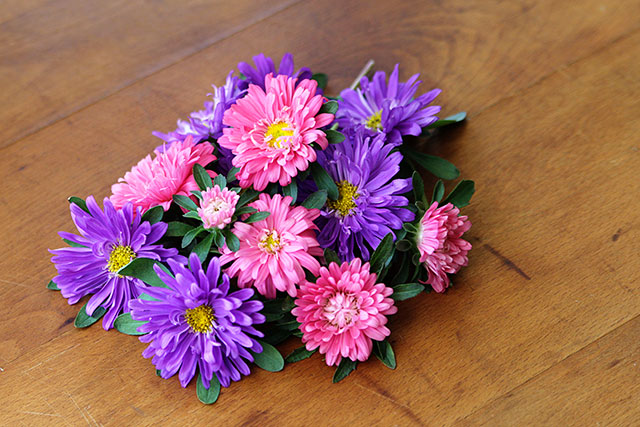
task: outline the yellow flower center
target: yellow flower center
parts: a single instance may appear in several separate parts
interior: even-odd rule
[[[273,148],[275,147],[282,148],[281,139],[283,137],[288,137],[293,136],[294,132],[290,129],[290,125],[288,123],[280,121],[281,122],[276,122],[269,125],[265,134],[265,139],[268,145]]]
[[[268,231],[270,230],[265,230],[264,234],[258,243],[258,247],[265,252],[270,254],[274,254],[280,250],[282,246],[278,233],[274,230]]]
[[[130,246],[114,245],[109,257],[107,268],[110,272],[115,273],[120,269],[125,266],[129,263],[137,256]]]
[[[359,196],[357,187],[345,180],[336,183],[339,191],[339,196],[337,200],[327,200],[327,206],[331,209],[337,211],[343,217],[351,214],[352,212],[357,206],[355,201]]]
[[[185,318],[188,324],[195,333],[207,333],[211,331],[213,326],[213,323],[216,319],[212,307],[203,304],[195,308],[186,310],[185,314]]]
[[[365,126],[370,129],[377,130],[381,130],[382,128],[381,118],[382,110],[380,110],[371,115],[365,122]]]

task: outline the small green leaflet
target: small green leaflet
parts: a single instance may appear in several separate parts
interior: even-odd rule
[[[416,201],[425,201],[425,195],[424,184],[421,175],[415,170],[412,175],[412,180],[414,196]]]
[[[217,186],[222,190],[222,189],[226,188],[227,182],[225,176],[221,175],[217,175],[214,179],[213,183]]]
[[[266,219],[270,214],[270,212],[263,211],[259,211],[252,214],[246,219],[242,222],[249,223],[253,223],[262,220]]]
[[[178,204],[180,206],[188,210],[197,210],[197,206],[189,197],[182,195],[174,195],[173,198],[174,202]]]
[[[259,192],[250,188],[245,190],[245,191],[241,193],[236,206],[239,208],[245,205],[251,201],[256,197],[258,196]]]
[[[148,258],[135,258],[130,263],[118,270],[117,274],[124,276],[136,277],[148,285],[156,287],[167,287],[154,271],[154,265],[157,265],[168,273],[168,270],[163,265],[152,259]]]
[[[284,360],[282,356],[278,350],[273,346],[263,341],[257,340],[263,348],[263,351],[260,353],[251,352],[254,359],[254,363],[261,368],[268,371],[273,372],[277,372],[282,370],[284,366]]]
[[[393,241],[394,237],[393,233],[388,233],[383,239],[378,246],[371,257],[370,266],[371,264],[371,271],[378,274],[389,264],[393,255]]]
[[[438,180],[434,187],[433,195],[432,198],[431,203],[435,202],[439,203],[444,195],[445,189],[442,180]]]
[[[320,190],[315,192],[308,196],[302,204],[305,208],[310,209],[321,209],[325,205],[327,198],[327,190]]]
[[[400,284],[393,287],[393,293],[390,297],[395,301],[402,301],[416,296],[420,294],[425,289],[424,285],[417,283],[407,283],[403,284]]]
[[[337,185],[322,166],[320,166],[318,162],[313,162],[315,163],[311,163],[311,173],[316,184],[320,190],[326,190],[329,198],[333,200],[337,200],[339,196],[339,193]]]
[[[163,214],[164,214],[164,210],[162,206],[156,206],[146,211],[141,218],[143,222],[147,220],[150,224],[154,224],[162,220]]]
[[[208,389],[203,385],[201,374],[198,374],[196,389],[198,399],[205,404],[212,404],[216,402],[219,396],[221,387],[219,382],[215,374],[213,375]]]
[[[292,197],[293,201],[292,203],[295,203],[297,199],[298,189],[297,182],[294,178],[290,184],[284,187],[283,188],[283,195]]]
[[[443,204],[451,203],[457,207],[461,208],[468,205],[475,191],[475,186],[474,181],[468,180],[462,180],[453,190],[442,203]]]
[[[330,129],[322,131],[326,134],[327,140],[330,144],[335,144],[343,142],[345,139],[345,135],[340,132],[336,130]]]
[[[70,246],[73,247],[87,247],[83,245],[82,245],[64,238],[62,240]]]
[[[136,329],[140,326],[148,322],[142,321],[136,321],[131,318],[131,313],[127,312],[122,314],[117,317],[114,323],[114,327],[120,332],[129,335],[143,335],[147,333],[139,332]]]
[[[294,363],[305,359],[308,358],[316,352],[316,350],[310,351],[308,350],[303,346],[296,349],[285,358],[286,363]]]
[[[97,307],[91,316],[86,313],[86,309],[87,303],[80,309],[74,321],[74,326],[77,328],[85,328],[95,323],[106,313],[106,309],[102,307]]]
[[[407,148],[405,148],[401,151],[411,160],[412,160],[425,169],[437,177],[446,180],[452,180],[458,178],[460,174],[459,170],[451,163],[443,158],[418,152]]]
[[[323,90],[326,88],[328,81],[328,76],[324,73],[314,73],[311,78],[311,79],[316,81],[318,83],[318,87]]]
[[[186,233],[194,228],[190,225],[180,222],[176,221],[168,222],[168,227],[166,233],[165,231],[165,236],[170,237],[180,237],[185,235]]]
[[[226,229],[223,231],[227,247],[233,252],[235,252],[239,250],[240,246],[240,242],[237,236],[230,231],[232,230]]]
[[[235,181],[237,172],[239,172],[240,168],[236,167],[234,167],[230,169],[226,177],[227,181],[230,182]]]
[[[73,196],[68,198],[68,202],[72,204],[76,204],[78,206],[86,212],[89,213],[89,210],[84,200],[78,197]]]
[[[357,362],[353,361],[349,358],[343,357],[333,377],[333,383],[337,383],[347,377],[350,373],[356,369]]]
[[[466,112],[460,112],[454,115],[438,120],[423,129],[433,129],[461,122],[466,119]]]
[[[322,106],[318,112],[318,114],[322,114],[324,113],[331,114],[335,115],[338,110],[338,103],[335,101],[326,101]]]
[[[213,186],[212,181],[210,176],[204,167],[199,164],[195,164],[193,168],[193,175],[197,184],[199,188],[203,191]]]
[[[194,228],[188,232],[184,235],[181,243],[181,247],[184,248],[188,246],[193,240],[199,234],[204,231],[204,228],[201,224],[201,226]]]
[[[58,291],[60,291],[60,289],[57,285],[52,279],[47,285],[47,289]]]
[[[373,352],[378,359],[384,364],[391,369],[396,369],[396,362],[395,355],[393,351],[392,346],[385,340],[381,341],[373,341]]]
[[[325,248],[327,249],[324,249],[324,257],[327,264],[328,265],[332,263],[333,262],[341,266],[341,262],[336,252],[329,248]]]
[[[207,233],[207,236],[193,248],[193,252],[197,254],[201,262],[204,263],[207,257],[212,245],[214,237],[214,233]]]

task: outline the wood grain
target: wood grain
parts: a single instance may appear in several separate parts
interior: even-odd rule
[[[0,111],[0,146],[4,146],[124,87],[139,79],[192,54],[294,3],[294,0],[262,1],[234,1],[233,7],[224,7],[228,2],[195,0],[167,2],[154,2],[64,0],[48,1],[16,1],[10,0],[0,6],[0,42],[3,46],[0,55],[0,103],[4,106]]]
[[[640,59],[639,3],[625,0],[602,8],[600,2],[540,1],[511,2],[405,2],[399,5],[380,2],[310,2],[292,6],[2,149],[0,159],[0,219],[6,251],[0,259],[0,368],[0,403],[6,408],[3,423],[154,424],[161,422],[279,425],[307,423],[344,424],[521,424],[622,423],[637,419],[637,386],[629,376],[638,357],[638,345],[628,345],[636,336],[640,283],[637,265],[639,165]],[[338,386],[330,383],[332,372],[317,355],[274,374],[258,371],[225,391],[216,405],[208,407],[198,404],[193,384],[183,391],[177,381],[155,378],[150,362],[139,355],[144,346],[135,339],[96,328],[74,331],[71,321],[77,309],[43,286],[54,273],[45,249],[58,245],[55,229],[72,230],[65,196],[107,195],[111,183],[157,144],[149,131],[171,129],[177,118],[198,107],[212,79],[218,84],[235,63],[263,50],[277,56],[288,50],[296,53],[296,61],[331,74],[330,89],[334,91],[348,83],[369,56],[386,70],[401,61],[403,76],[422,71],[426,89],[437,84],[446,90],[439,100],[447,113],[467,108],[472,117],[466,125],[445,131],[423,149],[446,156],[477,182],[478,194],[465,212],[473,220],[470,266],[456,278],[456,286],[444,295],[425,295],[400,304],[400,314],[392,318],[392,340],[399,363],[394,372],[371,359]],[[618,370],[611,376],[605,368],[617,359]],[[546,400],[535,399],[544,390],[550,390]],[[284,353],[297,345],[293,342],[283,346]],[[574,373],[582,368],[594,376]]]

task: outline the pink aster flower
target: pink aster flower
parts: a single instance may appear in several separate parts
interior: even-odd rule
[[[356,258],[349,263],[345,262],[341,265],[331,263],[328,269],[322,266],[315,284],[307,281],[302,283],[292,312],[301,324],[300,329],[303,334],[302,340],[309,352],[319,347],[319,352],[326,355],[326,362],[329,366],[339,364],[344,356],[355,361],[366,361],[372,350],[372,340],[380,341],[389,336],[390,331],[386,326],[387,316],[398,312],[390,296],[394,291],[382,283],[376,283],[377,275],[369,271],[369,262],[362,265],[360,259]]]
[[[334,114],[318,113],[323,103],[323,97],[316,94],[317,82],[311,79],[300,81],[296,87],[297,79],[283,75],[274,76],[270,74],[265,77],[265,90],[256,85],[250,85],[246,96],[240,99],[224,113],[223,124],[230,127],[223,129],[223,135],[218,141],[221,146],[233,150],[233,165],[241,169],[236,176],[240,181],[240,186],[245,188],[252,185],[257,190],[261,191],[271,182],[278,182],[285,187],[298,172],[307,170],[309,163],[316,161],[316,151],[310,146],[314,142],[324,149],[329,145],[325,133],[318,129],[334,121]]]
[[[183,142],[176,141],[162,153],[157,151],[154,160],[149,154],[144,158],[112,186],[113,195],[109,198],[118,210],[128,202],[133,203],[134,208],[140,206],[143,212],[154,206],[161,205],[166,212],[171,204],[173,195],[180,195],[191,196],[190,191],[199,190],[192,173],[193,165],[198,164],[205,166],[216,159],[213,146],[207,142],[196,144],[193,140],[192,136],[188,136]],[[215,177],[216,173],[209,171],[210,176]]]
[[[318,209],[308,209],[301,206],[291,207],[292,198],[277,194],[272,197],[263,193],[258,200],[248,205],[260,211],[271,212],[266,219],[249,224],[238,221],[234,225],[233,233],[240,239],[240,249],[232,253],[227,247],[222,248],[221,264],[234,261],[225,271],[230,277],[237,277],[239,288],[254,286],[259,293],[271,299],[276,297],[276,290],[285,291],[292,297],[296,297],[296,285],[305,279],[304,267],[316,276],[320,268],[320,264],[314,256],[320,256],[323,252],[316,239],[314,231],[318,229],[313,222],[320,214]]]
[[[434,202],[425,213],[420,222],[417,237],[417,244],[421,255],[420,262],[424,264],[429,274],[428,280],[424,283],[431,285],[436,292],[443,292],[450,285],[450,280],[446,273],[452,274],[457,273],[462,266],[466,266],[468,262],[467,254],[472,245],[460,237],[471,228],[471,224],[466,216],[459,216],[459,209],[450,203],[438,208],[438,203]]]
[[[239,194],[226,188],[221,189],[217,185],[202,192],[202,199],[200,203],[200,207],[197,212],[203,222],[205,228],[209,229],[215,227],[222,229],[231,222],[239,196]]]

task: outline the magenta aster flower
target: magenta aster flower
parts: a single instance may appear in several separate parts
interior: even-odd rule
[[[319,129],[333,121],[334,115],[325,113],[317,114],[323,103],[322,95],[315,95],[317,84],[314,80],[305,80],[296,84],[297,80],[283,75],[275,77],[268,74],[265,81],[266,91],[256,85],[250,85],[246,96],[238,101],[225,112],[223,122],[228,128],[223,129],[223,135],[218,141],[221,146],[233,150],[233,165],[241,169],[236,175],[240,182],[240,186],[245,188],[252,185],[256,190],[261,191],[271,182],[278,182],[283,186],[287,186],[298,172],[306,170],[311,162],[315,162],[317,155],[311,144],[315,142],[324,150],[328,144],[325,133]]]
[[[156,266],[155,270],[160,278],[168,287],[147,287],[144,292],[155,300],[132,300],[130,305],[132,319],[148,322],[138,327],[138,331],[149,333],[140,337],[140,341],[151,344],[142,352],[145,359],[150,357],[163,378],[168,378],[178,372],[181,386],[185,388],[194,376],[198,367],[205,389],[209,387],[214,374],[222,386],[228,387],[231,381],[237,381],[251,372],[246,362],[254,361],[251,352],[262,353],[262,346],[253,338],[264,336],[253,325],[263,323],[266,318],[258,312],[264,307],[260,301],[250,300],[254,292],[250,288],[229,293],[229,276],[220,273],[220,261],[213,257],[205,271],[197,255],[192,253],[189,259],[189,268],[181,263],[168,261],[175,278]]]
[[[418,226],[418,231],[416,236],[418,248],[421,256],[420,261],[427,268],[429,275],[428,279],[425,283],[431,285],[436,292],[443,292],[451,284],[447,273],[452,274],[457,273],[462,266],[466,266],[468,262],[467,254],[472,245],[460,237],[472,227],[466,216],[459,216],[459,209],[450,203],[438,208],[438,203],[434,202],[425,213]]]
[[[171,205],[174,195],[192,196],[190,192],[199,189],[193,176],[192,169],[195,164],[205,166],[217,158],[213,154],[213,146],[207,142],[196,145],[192,137],[188,136],[184,141],[179,141],[174,143],[162,153],[156,151],[156,156],[153,160],[149,154],[121,178],[118,183],[112,185],[112,191],[111,202],[118,208],[122,207],[125,203],[130,202],[136,207],[141,207],[143,212],[154,206],[161,205],[166,212]],[[215,172],[209,171],[212,177],[216,176]]]
[[[399,82],[398,75],[398,64],[386,82],[386,74],[382,71],[376,72],[370,82],[366,76],[362,78],[358,89],[345,89],[341,93],[340,107],[337,114],[338,121],[343,128],[350,128],[363,126],[371,136],[381,132],[387,135],[387,140],[390,144],[397,145],[402,144],[402,135],[420,135],[422,128],[436,121],[436,115],[440,110],[440,106],[428,106],[441,91],[437,88],[414,99],[415,94],[421,82],[417,80],[420,74],[413,75],[407,82]]]
[[[237,192],[231,191],[226,188],[221,190],[217,185],[202,192],[202,199],[200,203],[200,207],[197,212],[203,222],[205,228],[209,229],[215,227],[222,229],[231,222],[239,196]]]
[[[362,264],[358,257],[349,263],[345,262],[341,265],[330,263],[329,268],[321,267],[315,283],[304,281],[301,285],[292,313],[301,324],[300,329],[303,333],[302,340],[308,350],[312,351],[318,348],[321,354],[326,354],[326,362],[329,366],[339,364],[344,356],[355,361],[366,361],[372,350],[372,340],[381,341],[391,334],[386,325],[388,316],[397,312],[394,302],[389,296],[393,293],[392,289],[381,283],[376,283],[377,275],[369,272],[369,263]]]
[[[295,77],[301,82],[312,77],[312,73],[308,68],[304,67],[295,73],[293,57],[291,53],[286,53],[283,57],[277,70],[272,59],[262,53],[253,57],[255,68],[245,62],[238,63],[238,70],[246,77],[237,84],[240,89],[247,89],[251,83],[260,86],[264,91],[265,87],[265,77],[270,74],[274,76],[283,75],[289,77]]]
[[[122,209],[116,210],[108,198],[104,199],[104,213],[97,204],[93,196],[89,196],[86,201],[88,213],[75,204],[70,207],[72,218],[81,235],[64,232],[58,233],[61,237],[82,246],[63,248],[49,251],[53,254],[52,260],[59,274],[54,279],[64,297],[68,299],[69,304],[75,304],[84,296],[92,294],[86,306],[86,313],[92,315],[97,308],[101,306],[107,310],[103,320],[104,329],[112,329],[114,321],[119,314],[129,311],[128,302],[138,297],[142,289],[146,289],[146,285],[137,278],[119,276],[116,272],[135,258],[148,258],[163,261],[173,258],[181,261],[185,260],[176,249],[154,244],[163,236],[167,228],[167,223],[159,222],[152,225],[147,221],[141,222],[141,207],[135,213],[131,203],[125,204]]]
[[[319,211],[315,209],[310,210],[301,206],[291,207],[292,198],[277,194],[272,197],[263,193],[258,200],[248,205],[260,211],[271,213],[266,219],[249,224],[238,221],[234,225],[233,233],[240,239],[240,249],[232,253],[226,246],[222,250],[221,263],[234,262],[225,270],[230,276],[238,278],[238,286],[242,288],[253,286],[263,295],[271,299],[276,297],[276,290],[285,291],[291,296],[296,297],[296,285],[305,278],[304,268],[316,275],[321,265],[314,256],[320,256],[323,252],[318,243],[315,236],[316,227],[312,221],[319,216]]]

